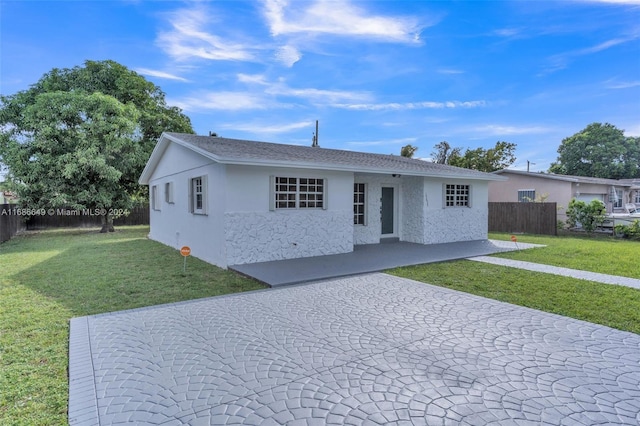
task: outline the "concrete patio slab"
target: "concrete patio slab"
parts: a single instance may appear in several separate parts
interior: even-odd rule
[[[638,424],[640,420],[640,335],[478,297],[397,277],[377,273],[302,285],[225,296],[73,319],[71,324],[69,421],[71,425],[142,425],[307,424],[508,425]]]
[[[273,287],[321,280],[333,278],[381,271],[397,267],[453,260],[536,247],[540,245],[488,240],[459,242],[427,245],[403,242],[354,246],[354,251],[350,253],[293,259],[229,266],[229,268]]]

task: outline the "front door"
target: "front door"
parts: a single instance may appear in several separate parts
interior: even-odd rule
[[[395,233],[394,224],[394,209],[395,211],[394,202],[394,187],[382,187],[381,210],[381,235],[390,235]]]

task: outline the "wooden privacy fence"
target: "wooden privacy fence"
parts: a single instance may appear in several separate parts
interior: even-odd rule
[[[97,227],[101,226],[101,211],[94,209],[77,210],[64,208],[59,208],[55,209],[49,209],[43,214],[30,216],[26,223],[26,230],[66,227]],[[150,223],[149,216],[149,205],[145,205],[132,208],[128,215],[119,217],[114,220],[114,226],[141,225],[147,225]]]
[[[17,214],[18,213],[15,209],[17,205],[11,204],[0,204],[0,243],[10,240],[17,232],[25,229],[25,224],[24,217]]]
[[[516,202],[489,202],[489,232],[511,232],[550,235],[557,235],[557,207],[556,203]]]

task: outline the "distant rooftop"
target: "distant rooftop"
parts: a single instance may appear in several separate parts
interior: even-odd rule
[[[569,175],[563,175],[550,173],[530,172],[508,169],[504,169],[493,173],[499,175],[508,174],[512,174],[555,180],[565,181],[577,183],[585,183],[598,184],[622,186],[632,186],[632,180],[626,179],[620,179],[622,180],[599,178]]]

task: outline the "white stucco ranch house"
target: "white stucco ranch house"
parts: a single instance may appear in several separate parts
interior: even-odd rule
[[[500,176],[398,156],[232,139],[220,137],[173,133],[164,133],[160,138],[138,182],[150,186],[150,238],[175,248],[189,246],[194,256],[224,268],[231,265],[352,252],[355,245],[380,243],[386,240],[430,244],[488,239],[488,181],[506,179]]]

